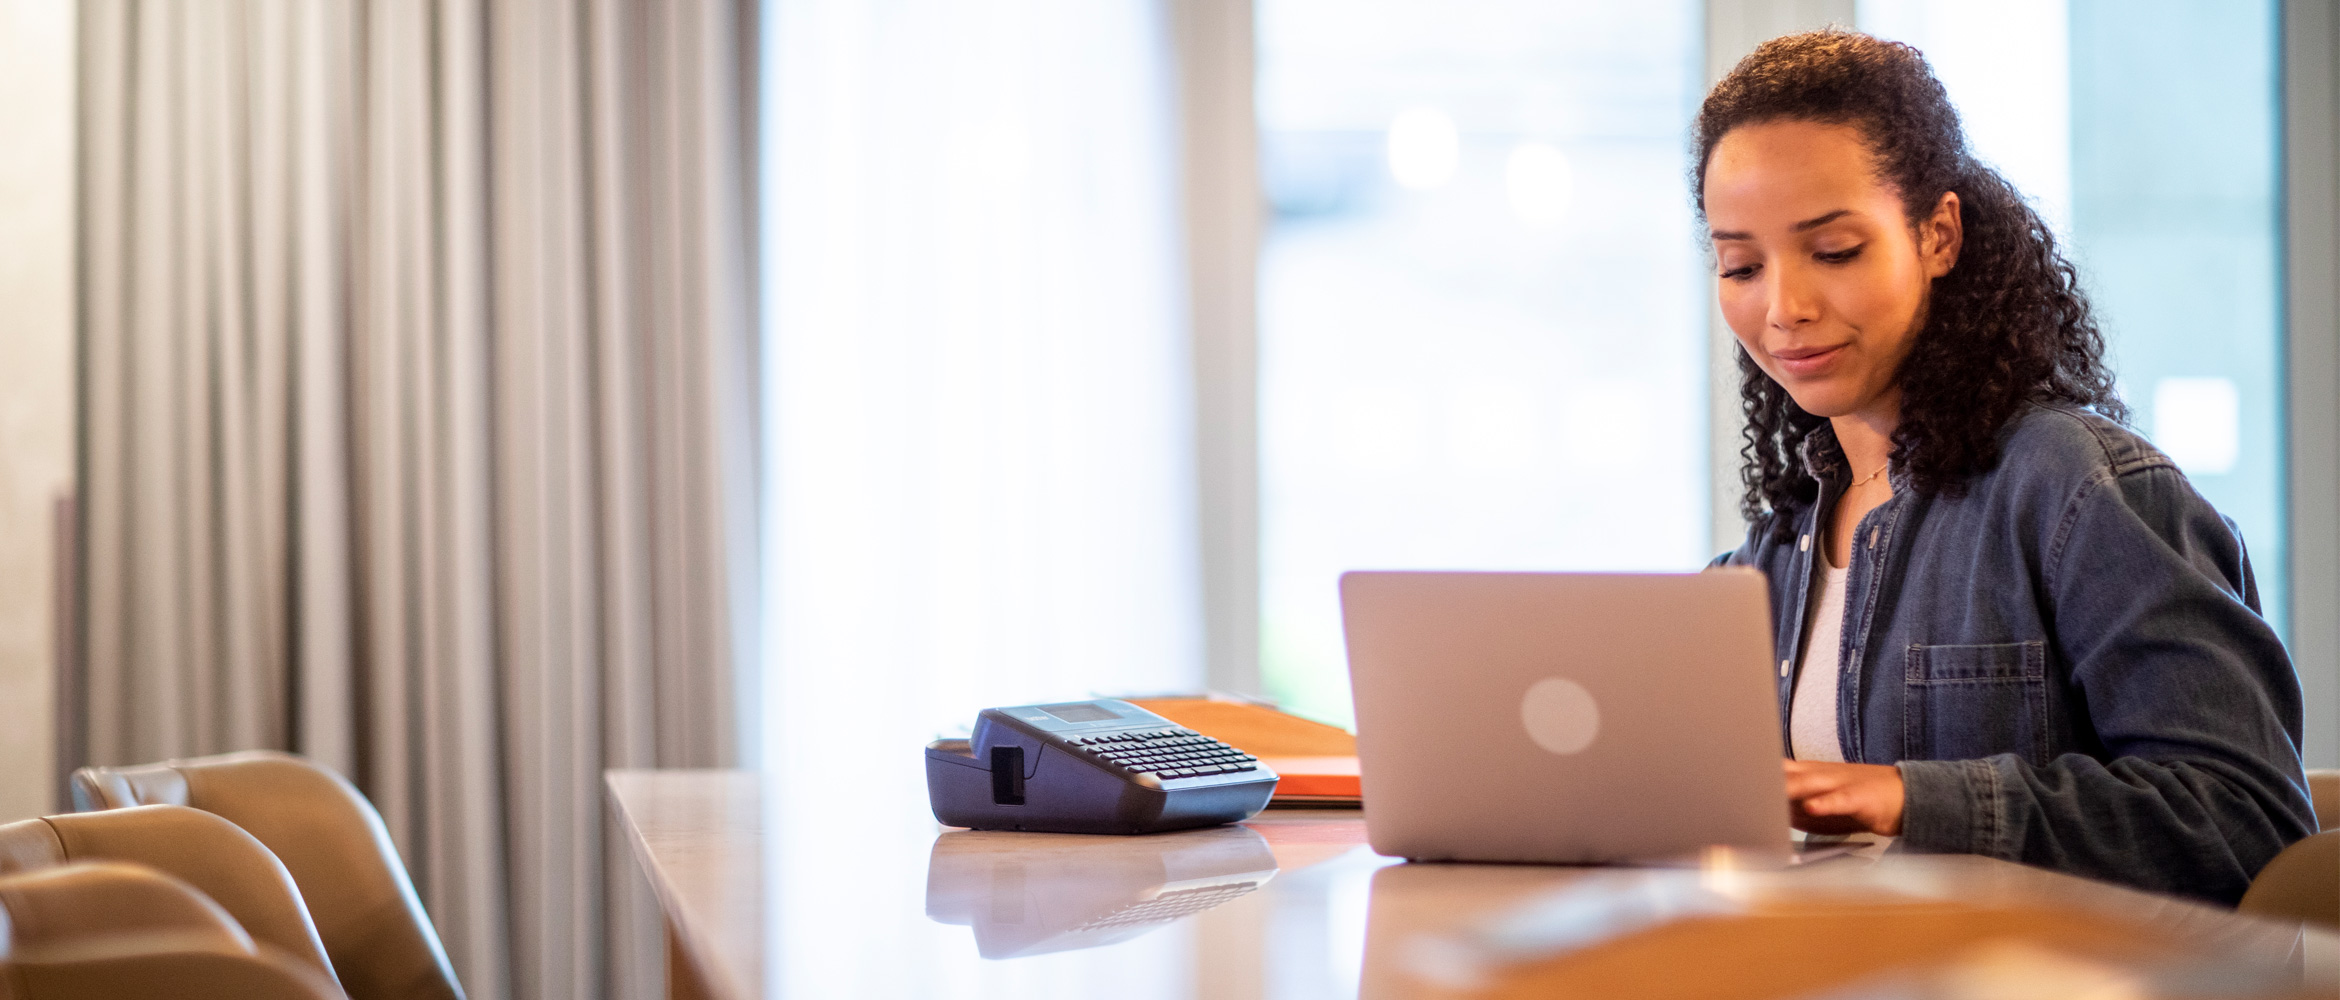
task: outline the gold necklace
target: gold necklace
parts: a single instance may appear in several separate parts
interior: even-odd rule
[[[1887,464],[1846,488],[1848,492],[1853,489],[1857,489],[1876,479],[1890,468],[1890,460]]]

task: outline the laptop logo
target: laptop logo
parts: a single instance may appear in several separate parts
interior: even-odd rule
[[[1571,755],[1584,750],[1594,742],[1599,730],[1599,710],[1594,698],[1583,686],[1570,680],[1555,677],[1541,680],[1529,687],[1521,702],[1520,711],[1523,726],[1530,737],[1540,748],[1557,755]]]

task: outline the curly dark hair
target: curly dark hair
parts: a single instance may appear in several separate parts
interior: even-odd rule
[[[1971,156],[1955,107],[1919,51],[1905,44],[1834,28],[1774,38],[1744,57],[1707,95],[1695,123],[1696,164],[1691,180],[1699,217],[1704,224],[1703,180],[1716,146],[1733,128],[1793,120],[1853,127],[1873,157],[1879,177],[1898,191],[1913,229],[1932,213],[1945,191],[1958,194],[1964,242],[1953,270],[1934,280],[1915,344],[1896,376],[1903,397],[1891,460],[1919,491],[1956,495],[1969,477],[1988,469],[1998,460],[2001,429],[2029,402],[2058,402],[2088,407],[2118,422],[2129,418],[2103,356],[2104,344],[2076,275],[2044,222],[2003,177]],[[1828,421],[1807,413],[1742,350],[1738,358],[1744,416],[1741,510],[1750,521],[1817,498],[1818,483],[1800,459],[1805,440]]]

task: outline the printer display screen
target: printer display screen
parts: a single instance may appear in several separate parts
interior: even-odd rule
[[[1063,704],[1039,706],[1042,711],[1068,723],[1081,723],[1111,720],[1119,718],[1118,714],[1090,703],[1069,703]]]

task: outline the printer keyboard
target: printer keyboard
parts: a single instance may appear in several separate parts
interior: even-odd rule
[[[1197,777],[1257,770],[1257,757],[1186,728],[1167,728],[1072,737],[1068,742],[1092,757],[1134,773],[1150,773],[1161,779]]]

